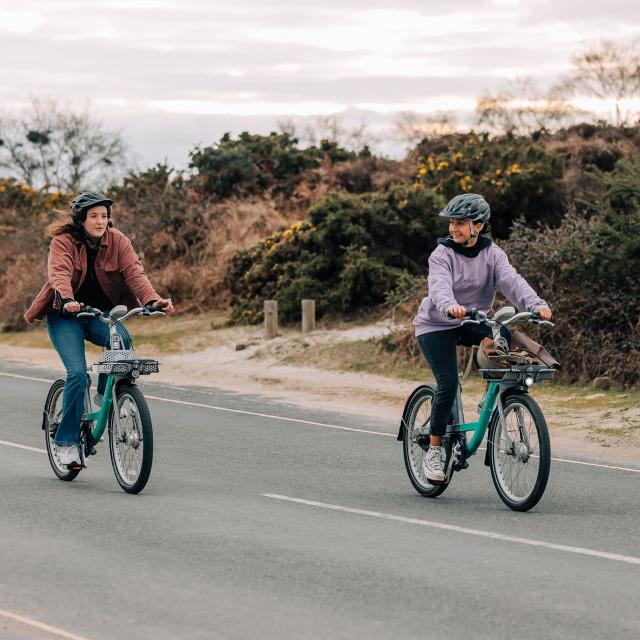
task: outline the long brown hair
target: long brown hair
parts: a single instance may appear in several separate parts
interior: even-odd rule
[[[58,214],[58,218],[48,225],[45,231],[45,237],[50,238],[64,234],[69,234],[77,240],[82,241],[85,237],[84,230],[82,224],[83,220],[79,217],[74,217],[68,211],[54,210]],[[109,215],[108,228],[114,227],[113,223]]]

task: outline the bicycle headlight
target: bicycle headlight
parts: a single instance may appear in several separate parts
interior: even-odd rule
[[[526,386],[529,387],[533,385],[534,381],[534,380],[531,376],[527,376],[524,381]]]
[[[130,365],[126,363],[117,363],[112,366],[112,373],[118,375],[123,375],[129,372],[130,369]]]

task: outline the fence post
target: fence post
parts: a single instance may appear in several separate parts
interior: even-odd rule
[[[264,321],[265,335],[267,339],[273,339],[278,333],[278,308],[276,300],[264,300]]]
[[[309,333],[315,330],[315,299],[303,299],[301,303],[302,307],[302,333]]]

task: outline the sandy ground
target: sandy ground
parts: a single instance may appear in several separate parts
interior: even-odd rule
[[[305,335],[290,330],[270,341],[263,340],[260,327],[241,327],[217,331],[211,347],[186,354],[160,355],[161,371],[153,377],[154,381],[178,385],[212,386],[235,392],[265,395],[302,406],[344,412],[362,416],[364,424],[368,416],[389,420],[389,432],[397,428],[406,398],[413,388],[431,377],[425,366],[425,379],[406,380],[358,372],[348,372],[282,364],[283,358],[316,345],[353,342],[381,335],[389,329],[383,326],[373,325],[342,330],[325,330]],[[534,388],[533,394],[542,407],[551,430],[553,454],[612,462],[640,463],[640,408],[625,403],[626,394],[576,391],[569,387],[551,387],[540,385]],[[65,372],[54,349],[27,348],[0,344],[0,359],[28,366],[50,368]],[[469,384],[464,410],[470,420],[474,414],[480,391],[480,380]],[[144,356],[154,355],[145,349]]]

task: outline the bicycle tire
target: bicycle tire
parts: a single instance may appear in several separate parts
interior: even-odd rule
[[[509,452],[503,442],[502,433],[498,434],[501,425],[497,408],[494,413],[488,439],[489,461],[494,485],[502,501],[511,509],[517,511],[527,511],[534,507],[543,496],[549,478],[551,457],[550,442],[547,424],[541,409],[535,400],[526,394],[519,394],[508,396],[504,403],[504,413],[510,437],[514,443],[513,451]],[[509,419],[519,409],[527,412],[531,418],[527,426],[523,416],[517,416],[515,423]],[[535,433],[537,443],[532,443],[532,438]]]
[[[121,383],[117,386],[116,393],[117,405],[113,403],[110,417],[109,428],[109,444],[112,466],[117,480],[122,489],[128,493],[136,494],[142,491],[148,482],[151,472],[153,456],[153,433],[151,416],[146,400],[138,387],[132,384]],[[132,458],[139,459],[137,472],[133,475],[133,468],[126,464],[131,462]],[[114,412],[119,410],[120,422],[120,430],[116,425]],[[129,466],[129,475],[126,467]]]
[[[423,425],[427,422],[427,413],[430,415],[436,389],[430,386],[425,386],[415,391],[411,400],[407,406],[403,418],[404,427],[403,432],[403,455],[407,474],[416,491],[425,497],[436,498],[446,490],[448,483],[430,484],[421,472],[422,461],[426,453],[414,439],[414,433],[416,426],[416,419],[422,407],[428,402],[429,406],[425,407],[424,415],[420,418],[424,418]]]
[[[65,380],[61,379],[57,379],[50,388],[45,401],[43,417],[43,427],[45,434],[45,443],[49,462],[55,475],[62,481],[72,481],[77,477],[81,470],[77,469],[69,470],[63,465],[59,461],[57,453],[57,447],[53,441],[57,427],[56,420],[61,412],[62,398],[65,384]],[[60,408],[58,412],[58,401],[60,404]]]

